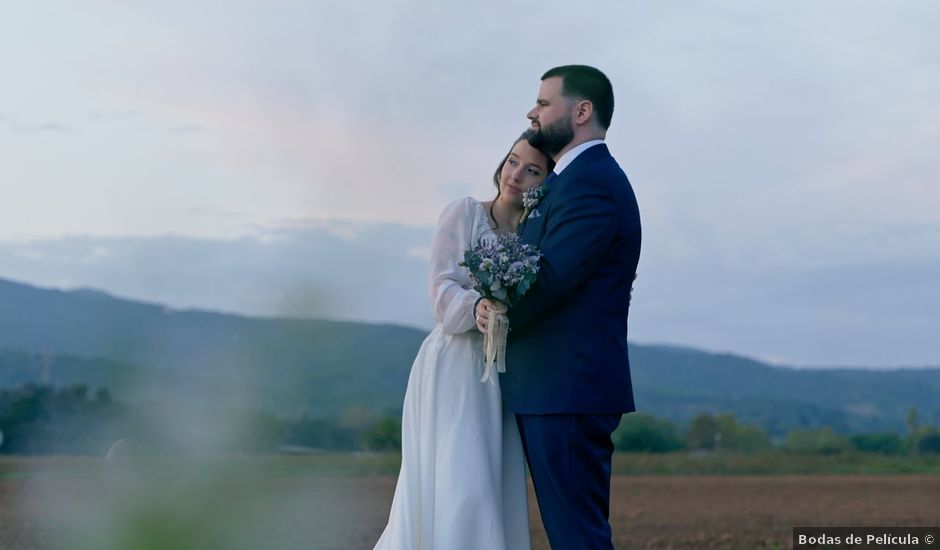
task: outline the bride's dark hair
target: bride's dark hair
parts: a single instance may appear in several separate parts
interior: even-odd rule
[[[501,172],[511,153],[516,144],[524,140],[528,142],[530,137],[536,134],[536,131],[530,128],[523,132],[518,139],[514,141],[509,150],[498,165],[494,173],[493,181],[497,191],[497,195],[490,204],[489,209],[489,214],[498,229],[499,226],[493,213],[495,203],[501,195],[500,184],[500,178]],[[547,170],[546,177],[554,169],[555,163],[551,156],[547,155],[543,150],[536,148],[545,155],[547,162]]]

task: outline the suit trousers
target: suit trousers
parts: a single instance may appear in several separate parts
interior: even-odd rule
[[[533,415],[516,413],[516,419],[544,525],[552,550],[613,549],[611,528],[609,522],[610,483],[613,446],[611,435],[619,424],[622,415],[597,415],[567,414]]]

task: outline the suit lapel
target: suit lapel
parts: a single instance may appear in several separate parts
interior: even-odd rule
[[[541,200],[535,209],[544,215],[551,203],[550,194],[553,189],[569,183],[571,179],[589,163],[607,158],[612,158],[605,142],[590,147],[582,152],[566,167],[562,173],[553,177],[554,171],[546,180],[547,184]],[[526,243],[535,244],[536,235],[530,229],[527,233],[526,229],[533,225],[531,216],[522,221],[517,228],[517,233]],[[536,225],[540,225],[543,222],[540,218]]]
[[[543,212],[545,212],[545,206],[547,206],[547,198],[556,183],[560,177],[552,171],[546,178],[542,185],[543,187],[541,198],[538,203],[524,220],[519,225],[517,228],[517,234],[523,236],[525,228],[529,223],[534,212],[537,217]]]

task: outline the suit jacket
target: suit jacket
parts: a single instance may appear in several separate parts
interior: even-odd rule
[[[527,293],[508,313],[510,330],[506,355],[506,372],[500,375],[503,398],[512,411],[525,414],[615,414],[635,411],[630,371],[627,340],[630,295],[640,254],[641,228],[636,198],[627,177],[603,143],[586,149],[556,177],[549,182],[538,206],[539,217],[530,216],[518,229],[522,240],[539,248],[543,255],[537,280]]]

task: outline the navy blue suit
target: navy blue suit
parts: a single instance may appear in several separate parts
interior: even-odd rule
[[[628,179],[603,143],[586,149],[556,177],[548,181],[535,218],[531,216],[518,228],[522,240],[539,248],[543,255],[537,280],[530,290],[508,313],[510,329],[506,355],[507,371],[499,376],[503,398],[509,409],[515,412],[549,540],[554,549],[611,548],[609,522],[610,465],[613,448],[610,437],[624,413],[635,411],[627,346],[627,322],[631,290],[639,258],[641,230],[637,201]]]

